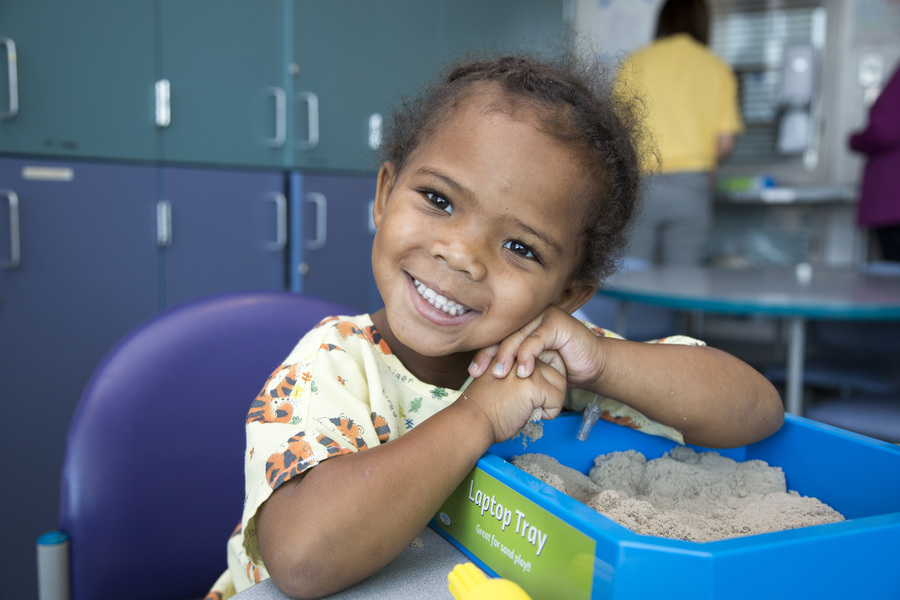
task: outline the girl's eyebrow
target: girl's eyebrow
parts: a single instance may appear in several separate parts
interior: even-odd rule
[[[513,223],[519,228],[523,230],[527,233],[534,236],[547,246],[552,253],[557,256],[562,256],[563,252],[563,249],[560,243],[559,243],[548,235],[534,229],[518,219],[513,219]]]
[[[454,193],[471,197],[472,195],[467,189],[450,177],[438,171],[436,171],[427,167],[418,168],[417,174],[426,176],[438,179],[451,188]]]
[[[563,252],[562,245],[557,241],[547,234],[535,229],[518,219],[511,219],[512,223],[518,228],[540,240],[555,256],[562,256]],[[467,197],[473,197],[470,191],[450,177],[440,172],[427,167],[422,167],[415,173],[422,175],[438,179],[450,188],[456,194],[463,195]]]

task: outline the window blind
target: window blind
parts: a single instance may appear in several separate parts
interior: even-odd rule
[[[713,0],[710,4],[711,15],[710,48],[733,67],[738,79],[740,105],[746,128],[737,141],[736,147],[727,164],[742,165],[763,165],[772,164],[796,166],[811,169],[815,167],[818,141],[815,137],[820,117],[819,94],[814,91],[812,101],[806,109],[810,116],[810,132],[809,145],[804,152],[786,154],[778,149],[778,137],[781,118],[785,108],[780,99],[782,80],[782,66],[785,50],[793,45],[811,46],[817,59],[814,63],[814,80],[818,83],[821,52],[824,45],[825,13],[821,0]]]

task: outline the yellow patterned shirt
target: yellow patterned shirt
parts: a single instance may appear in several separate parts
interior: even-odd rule
[[[227,598],[269,576],[258,553],[255,523],[257,511],[279,485],[331,457],[360,451],[395,439],[455,401],[462,391],[428,385],[412,375],[392,352],[376,330],[368,314],[352,317],[331,317],[324,320],[302,338],[290,354],[269,378],[250,408],[246,422],[247,443],[245,457],[246,499],[241,523],[228,541],[228,569],[216,583],[208,598],[217,599]],[[657,423],[623,404],[607,399],[601,399],[602,418],[657,435],[663,435],[680,443],[684,440],[677,430]],[[594,396],[586,391],[572,389],[567,399],[567,407],[582,410]],[[620,337],[613,333],[590,326],[599,336]],[[670,338],[674,343],[700,343],[693,340]]]

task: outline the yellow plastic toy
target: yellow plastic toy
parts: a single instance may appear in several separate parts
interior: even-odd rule
[[[449,589],[456,600],[531,600],[530,596],[516,583],[502,578],[489,578],[472,562],[457,565],[448,576]]]

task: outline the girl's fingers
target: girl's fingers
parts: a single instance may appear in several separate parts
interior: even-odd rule
[[[544,350],[539,354],[537,358],[551,367],[559,373],[565,378],[567,377],[567,371],[565,363],[560,354],[554,350]]]
[[[565,373],[565,367],[560,354],[552,347],[552,340],[548,340],[544,335],[548,332],[539,326],[520,344],[516,354],[517,369],[516,373],[520,377],[529,377],[535,369],[535,360],[539,359],[549,364],[561,373]],[[545,356],[551,357],[550,361]]]
[[[541,370],[541,374],[548,385],[545,389],[546,391],[545,401],[542,405],[542,419],[552,419],[559,415],[562,410],[564,400],[567,387],[567,383],[564,371],[560,372],[556,367],[542,360],[536,368]],[[561,364],[561,359],[557,358],[558,362]],[[556,354],[554,351],[549,354]]]
[[[555,315],[550,311],[546,311],[496,345],[478,352],[473,360],[469,373],[474,377],[478,377],[485,373],[493,360],[492,375],[497,378],[505,378],[515,366],[516,375],[521,378],[530,377],[534,371],[536,359],[540,358],[542,353],[549,349],[556,350],[559,343],[559,323],[554,320]],[[565,366],[559,354],[555,352],[553,361],[554,367],[561,372],[565,372]]]
[[[494,373],[495,377],[501,378],[505,377],[509,373],[520,354],[521,347],[531,335],[533,331],[539,327],[543,319],[543,313],[533,320],[512,334],[500,343],[498,351],[496,355],[496,361]],[[533,358],[523,372],[521,363],[517,369],[517,374],[521,377],[527,377],[533,370]]]
[[[482,376],[491,364],[500,349],[500,344],[495,344],[487,348],[482,349],[477,352],[469,365],[469,375],[477,379]]]

